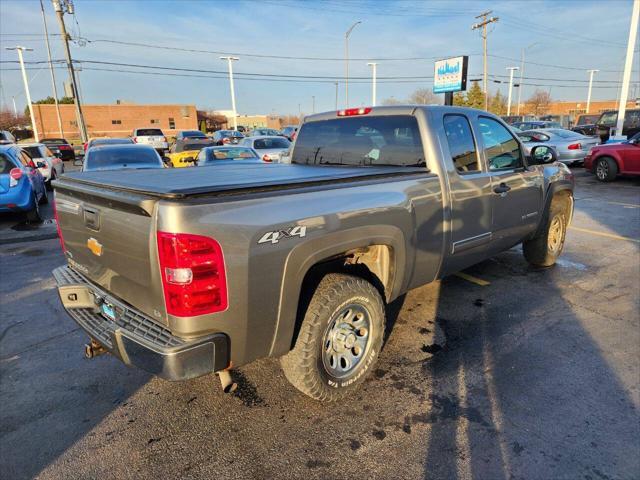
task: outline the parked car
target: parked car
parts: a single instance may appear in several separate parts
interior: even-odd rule
[[[254,149],[260,154],[263,161],[268,162],[279,162],[281,159],[291,147],[291,142],[285,138],[278,136],[258,136],[254,137],[248,137],[242,140],[241,145]]]
[[[98,138],[93,138],[88,141],[85,148],[85,152],[90,148],[97,146],[110,145],[120,145],[133,144],[135,143],[132,138],[126,137],[121,138],[105,137],[100,137]]]
[[[11,132],[4,130],[0,130],[0,145],[5,144],[9,144],[16,143],[16,139],[15,138],[11,133]]]
[[[374,369],[385,334],[385,306],[410,290],[460,270],[522,243],[525,259],[535,266],[552,266],[562,251],[573,208],[573,175],[565,165],[555,162],[555,151],[546,145],[535,146],[527,158],[520,142],[505,123],[490,113],[468,108],[414,105],[350,109],[306,116],[292,150],[292,164],[243,165],[238,162],[210,168],[121,172],[69,173],[55,183],[57,199],[69,207],[57,212],[67,264],[54,271],[64,309],[90,337],[87,357],[110,351],[119,359],[170,380],[181,380],[217,372],[225,383],[230,379],[228,370],[264,357],[280,357],[285,376],[296,388],[315,399],[330,402],[352,393]],[[97,212],[89,220],[76,210]]]
[[[244,135],[238,131],[232,130],[220,130],[213,133],[213,139],[217,145],[238,144],[244,137]]]
[[[20,144],[20,147],[29,154],[36,164],[45,181],[47,188],[51,189],[51,182],[64,173],[64,162],[55,154],[44,144],[39,143],[37,144],[30,144],[28,145]]]
[[[0,212],[24,212],[28,222],[39,222],[43,220],[40,210],[40,205],[48,203],[48,197],[44,179],[39,171],[36,162],[23,150],[14,144],[0,145]]]
[[[591,149],[585,160],[584,165],[585,169],[596,175],[597,179],[603,182],[608,182],[612,181],[619,175],[629,175],[636,176],[640,175],[640,131],[630,139],[624,142],[599,145]]]
[[[208,138],[206,134],[198,130],[182,130],[184,131],[179,131],[176,135],[176,139],[175,137],[176,142],[189,138],[202,138],[206,139]]]
[[[251,131],[248,136],[282,136],[282,132],[278,130],[269,128],[256,128]]]
[[[533,146],[541,144],[552,146],[556,151],[560,162],[570,165],[583,162],[591,148],[599,143],[598,137],[589,137],[569,130],[561,129],[538,129],[534,130],[524,131],[518,134],[526,149],[530,150]]]
[[[611,129],[616,127],[618,115],[618,110],[610,110],[602,113],[596,123],[596,133],[600,138],[602,143],[609,141]],[[623,124],[623,131],[617,134],[623,136],[630,138],[640,131],[640,109],[627,109],[625,112],[625,118]]]
[[[287,126],[282,129],[282,135],[286,137],[289,141],[293,142],[295,139],[298,130],[298,126]]]
[[[93,147],[87,151],[83,161],[79,161],[82,165],[82,172],[106,170],[139,169],[137,170],[145,169],[164,168],[164,163],[156,149],[149,145],[139,144],[132,144],[130,145],[105,145]]]
[[[570,129],[573,131],[588,136],[596,136],[596,122],[600,116],[599,114],[580,114],[576,119],[575,125]]]
[[[134,143],[148,145],[154,148],[162,155],[168,150],[168,144],[167,139],[161,129],[157,128],[140,128],[133,131],[132,136]]]
[[[171,166],[176,168],[194,166],[199,152],[204,148],[209,146],[216,145],[215,141],[205,136],[204,138],[198,137],[188,137],[178,140],[173,144],[167,157],[171,161]]]
[[[198,155],[196,161],[197,166],[218,166],[226,164],[262,164],[264,163],[259,154],[251,148],[240,146],[214,146],[212,147],[207,147],[201,150]]]
[[[562,126],[559,122],[555,121],[522,121],[512,123],[511,126],[518,128],[523,131],[537,129],[556,128],[561,130]]]
[[[43,138],[39,143],[45,144],[54,154],[59,153],[60,157],[63,161],[75,161],[76,155],[73,146],[63,138]]]

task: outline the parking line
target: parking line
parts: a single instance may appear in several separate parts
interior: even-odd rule
[[[581,199],[577,199],[575,200],[586,201],[596,201],[600,203],[605,203],[609,204],[618,205],[631,208],[640,208],[640,204],[635,204],[620,202],[612,201],[608,201],[596,198],[583,198]]]
[[[640,239],[636,239],[617,235],[604,232],[587,229],[573,226],[570,226],[569,229],[604,237],[620,240],[633,242],[640,243]]]
[[[457,273],[453,275],[463,279],[481,286],[487,286],[491,283],[487,281],[462,272]]]

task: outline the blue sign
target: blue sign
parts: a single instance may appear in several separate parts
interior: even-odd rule
[[[433,93],[443,93],[461,91],[466,90],[467,76],[468,56],[460,56],[441,60],[435,62],[434,67],[434,82]]]

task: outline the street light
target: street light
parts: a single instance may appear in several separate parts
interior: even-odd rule
[[[372,106],[376,106],[376,89],[377,67],[378,63],[367,63],[367,65],[372,67]]]
[[[520,69],[517,67],[509,67],[506,69],[510,72],[509,77],[508,101],[507,110],[507,116],[510,116],[511,108],[512,93],[513,79],[514,71]]]
[[[29,88],[28,81],[24,64],[23,55],[23,51],[32,51],[34,49],[20,46],[15,47],[5,47],[6,50],[15,50],[17,51],[22,74],[28,107],[31,119],[31,122],[35,141],[39,143],[39,137],[37,129],[33,110]]]
[[[538,42],[534,42],[521,50],[521,60],[520,75],[520,79],[518,93],[518,98],[517,115],[520,115],[521,102],[521,98],[523,89],[523,78],[525,66],[525,52],[535,46],[540,44]]]
[[[357,20],[345,33],[345,69],[346,73],[345,88],[345,99],[346,101],[345,108],[348,108],[349,104],[348,86],[349,84],[349,54],[348,43],[349,37],[354,28],[359,24],[363,22]]]
[[[589,76],[588,96],[587,97],[586,111],[585,113],[589,114],[591,99],[592,87],[593,77],[596,72],[600,71],[596,69],[591,69],[593,70],[588,70]]]
[[[237,114],[236,109],[235,96],[233,76],[232,61],[238,61],[239,59],[238,57],[226,56],[221,56],[220,59],[223,60],[227,60],[228,64],[229,79],[230,83],[230,88],[232,105],[233,121],[234,129],[236,132],[238,127],[237,122]]]

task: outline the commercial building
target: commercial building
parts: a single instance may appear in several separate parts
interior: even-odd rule
[[[567,101],[554,101],[544,108],[544,112],[539,112],[539,114],[548,115],[564,115],[575,116],[586,113],[586,101],[575,102]],[[608,110],[616,110],[618,107],[618,102],[615,100],[608,100],[604,101],[592,101],[590,104],[589,114],[598,114]],[[521,103],[521,112],[526,115],[529,114],[534,114],[531,104]],[[627,109],[636,108],[639,101],[627,101]],[[512,106],[512,111],[515,109]]]
[[[118,103],[102,105],[86,104],[82,106],[89,137],[105,136],[118,137],[130,135],[135,128],[161,128],[166,136],[174,136],[179,130],[198,129],[196,105],[141,105],[130,103]],[[36,125],[41,137],[56,137],[60,136],[58,121],[54,104],[33,104]],[[76,119],[75,106],[71,104],[60,104],[60,110],[63,127],[63,136],[68,139],[80,137]]]
[[[236,117],[238,126],[242,126],[249,129],[258,128],[269,128],[280,129],[282,126],[279,117],[272,115],[238,115]],[[219,110],[214,112],[215,114],[225,116],[227,119],[227,128],[233,128],[233,110]]]

